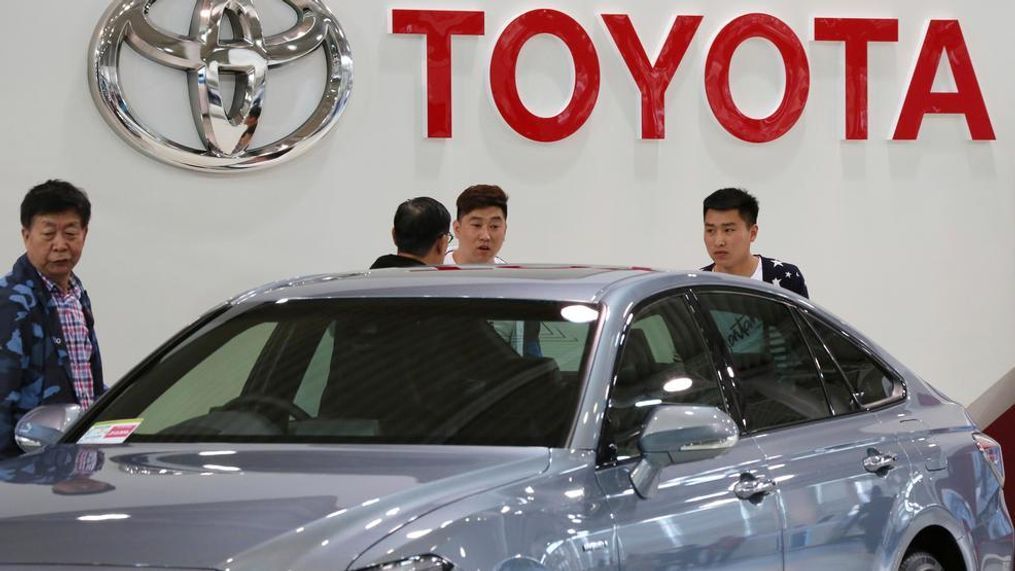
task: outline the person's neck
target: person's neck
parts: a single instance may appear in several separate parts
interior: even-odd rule
[[[424,258],[407,252],[398,251],[397,254],[398,256],[411,259],[418,261],[422,263],[427,263]]]
[[[757,269],[760,259],[756,256],[752,254],[744,260],[734,266],[722,266],[717,263],[713,270],[722,273],[726,273],[746,277],[751,277]]]
[[[464,265],[469,264],[489,264],[494,263],[494,258],[488,259],[490,260],[476,259],[466,260],[464,254],[461,250],[456,250],[451,254],[456,264]]]
[[[55,284],[62,294],[67,294],[71,289],[71,277],[69,276],[62,278],[54,278],[45,274],[37,268],[35,268],[39,275],[45,277],[45,279]]]

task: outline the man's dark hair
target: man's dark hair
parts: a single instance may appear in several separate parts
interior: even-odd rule
[[[417,197],[401,203],[397,209],[394,218],[394,241],[399,252],[404,252],[416,256],[425,256],[438,238],[449,231],[449,227],[451,220],[448,210],[438,201],[429,197]]]
[[[703,217],[709,209],[718,210],[737,210],[749,228],[756,224],[759,212],[759,204],[756,198],[741,188],[722,188],[714,192],[703,200]]]
[[[462,217],[475,210],[490,207],[499,207],[503,212],[506,219],[508,212],[507,204],[508,200],[508,196],[499,186],[493,185],[480,184],[468,187],[460,194],[456,202],[457,212],[457,219],[461,221]]]
[[[91,205],[86,193],[66,181],[51,179],[30,189],[23,199],[21,206],[21,223],[23,228],[29,228],[35,216],[41,214],[52,214],[73,210],[80,216],[83,227],[87,227],[90,221]]]

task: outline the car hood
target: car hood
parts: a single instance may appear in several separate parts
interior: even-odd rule
[[[60,445],[0,463],[0,563],[143,565],[183,568],[223,568],[245,552],[304,553],[317,545],[341,542],[349,561],[334,563],[342,570],[363,550],[416,517],[462,497],[538,474],[548,466],[549,452],[546,448],[508,448],[443,446],[177,445],[125,445],[101,447]]]

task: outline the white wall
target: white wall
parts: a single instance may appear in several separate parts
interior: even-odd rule
[[[156,162],[124,144],[101,119],[88,94],[86,56],[91,34],[107,0],[37,0],[7,3],[0,27],[6,63],[2,113],[0,220],[8,221],[0,259],[12,261],[22,252],[17,211],[25,190],[48,177],[64,178],[87,189],[94,203],[94,218],[79,273],[93,297],[108,375],[112,381],[201,311],[248,286],[286,276],[366,267],[378,254],[390,251],[389,224],[396,203],[414,195],[431,194],[452,207],[458,191],[477,181],[501,184],[510,194],[510,229],[502,256],[511,261],[559,261],[689,268],[708,262],[701,240],[700,200],[713,189],[729,185],[745,186],[761,199],[760,235],[754,251],[791,260],[803,267],[814,299],[860,327],[952,397],[969,404],[1015,366],[1015,35],[1010,32],[1011,2],[827,0],[809,2],[517,1],[408,0],[397,4],[373,0],[327,0],[350,38],[355,58],[355,84],[349,105],[334,132],[309,154],[275,168],[229,176],[199,174]],[[603,75],[598,105],[579,133],[556,144],[535,144],[512,131],[493,106],[488,79],[490,53],[502,28],[524,10],[557,7],[581,22],[596,44]],[[811,64],[811,94],[804,116],[786,136],[756,146],[732,138],[713,118],[703,89],[703,60],[718,29],[739,14],[764,11],[785,20],[803,41]],[[928,116],[917,142],[888,141],[926,26],[931,17],[960,20],[998,140],[972,143],[962,117]],[[454,138],[426,140],[421,37],[388,34],[391,7],[486,10],[486,36],[454,40]],[[653,58],[676,12],[705,17],[667,94],[667,139],[640,141],[640,96],[598,15],[629,12]],[[899,18],[899,41],[870,48],[870,139],[843,141],[843,46],[811,42],[814,16]],[[168,134],[194,139],[185,77],[134,56],[123,59],[128,95],[144,117]],[[522,54],[519,79],[524,100],[543,115],[564,107],[573,80],[569,56],[556,41],[537,37]],[[734,59],[733,88],[737,102],[754,115],[768,114],[782,95],[782,67],[770,46],[751,40]],[[280,132],[315,104],[323,58],[270,74],[263,133]],[[159,0],[154,18],[185,33],[193,4],[188,0]],[[282,12],[265,0],[254,0],[266,18]]]

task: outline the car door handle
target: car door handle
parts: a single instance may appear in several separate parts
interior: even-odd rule
[[[746,475],[734,486],[733,490],[737,497],[741,499],[748,500],[759,496],[768,494],[774,491],[776,486],[775,482],[764,477],[758,477]]]
[[[863,461],[863,466],[866,471],[873,473],[878,473],[886,471],[894,467],[897,457],[895,454],[887,454],[881,453],[875,449],[869,449],[867,457]]]

